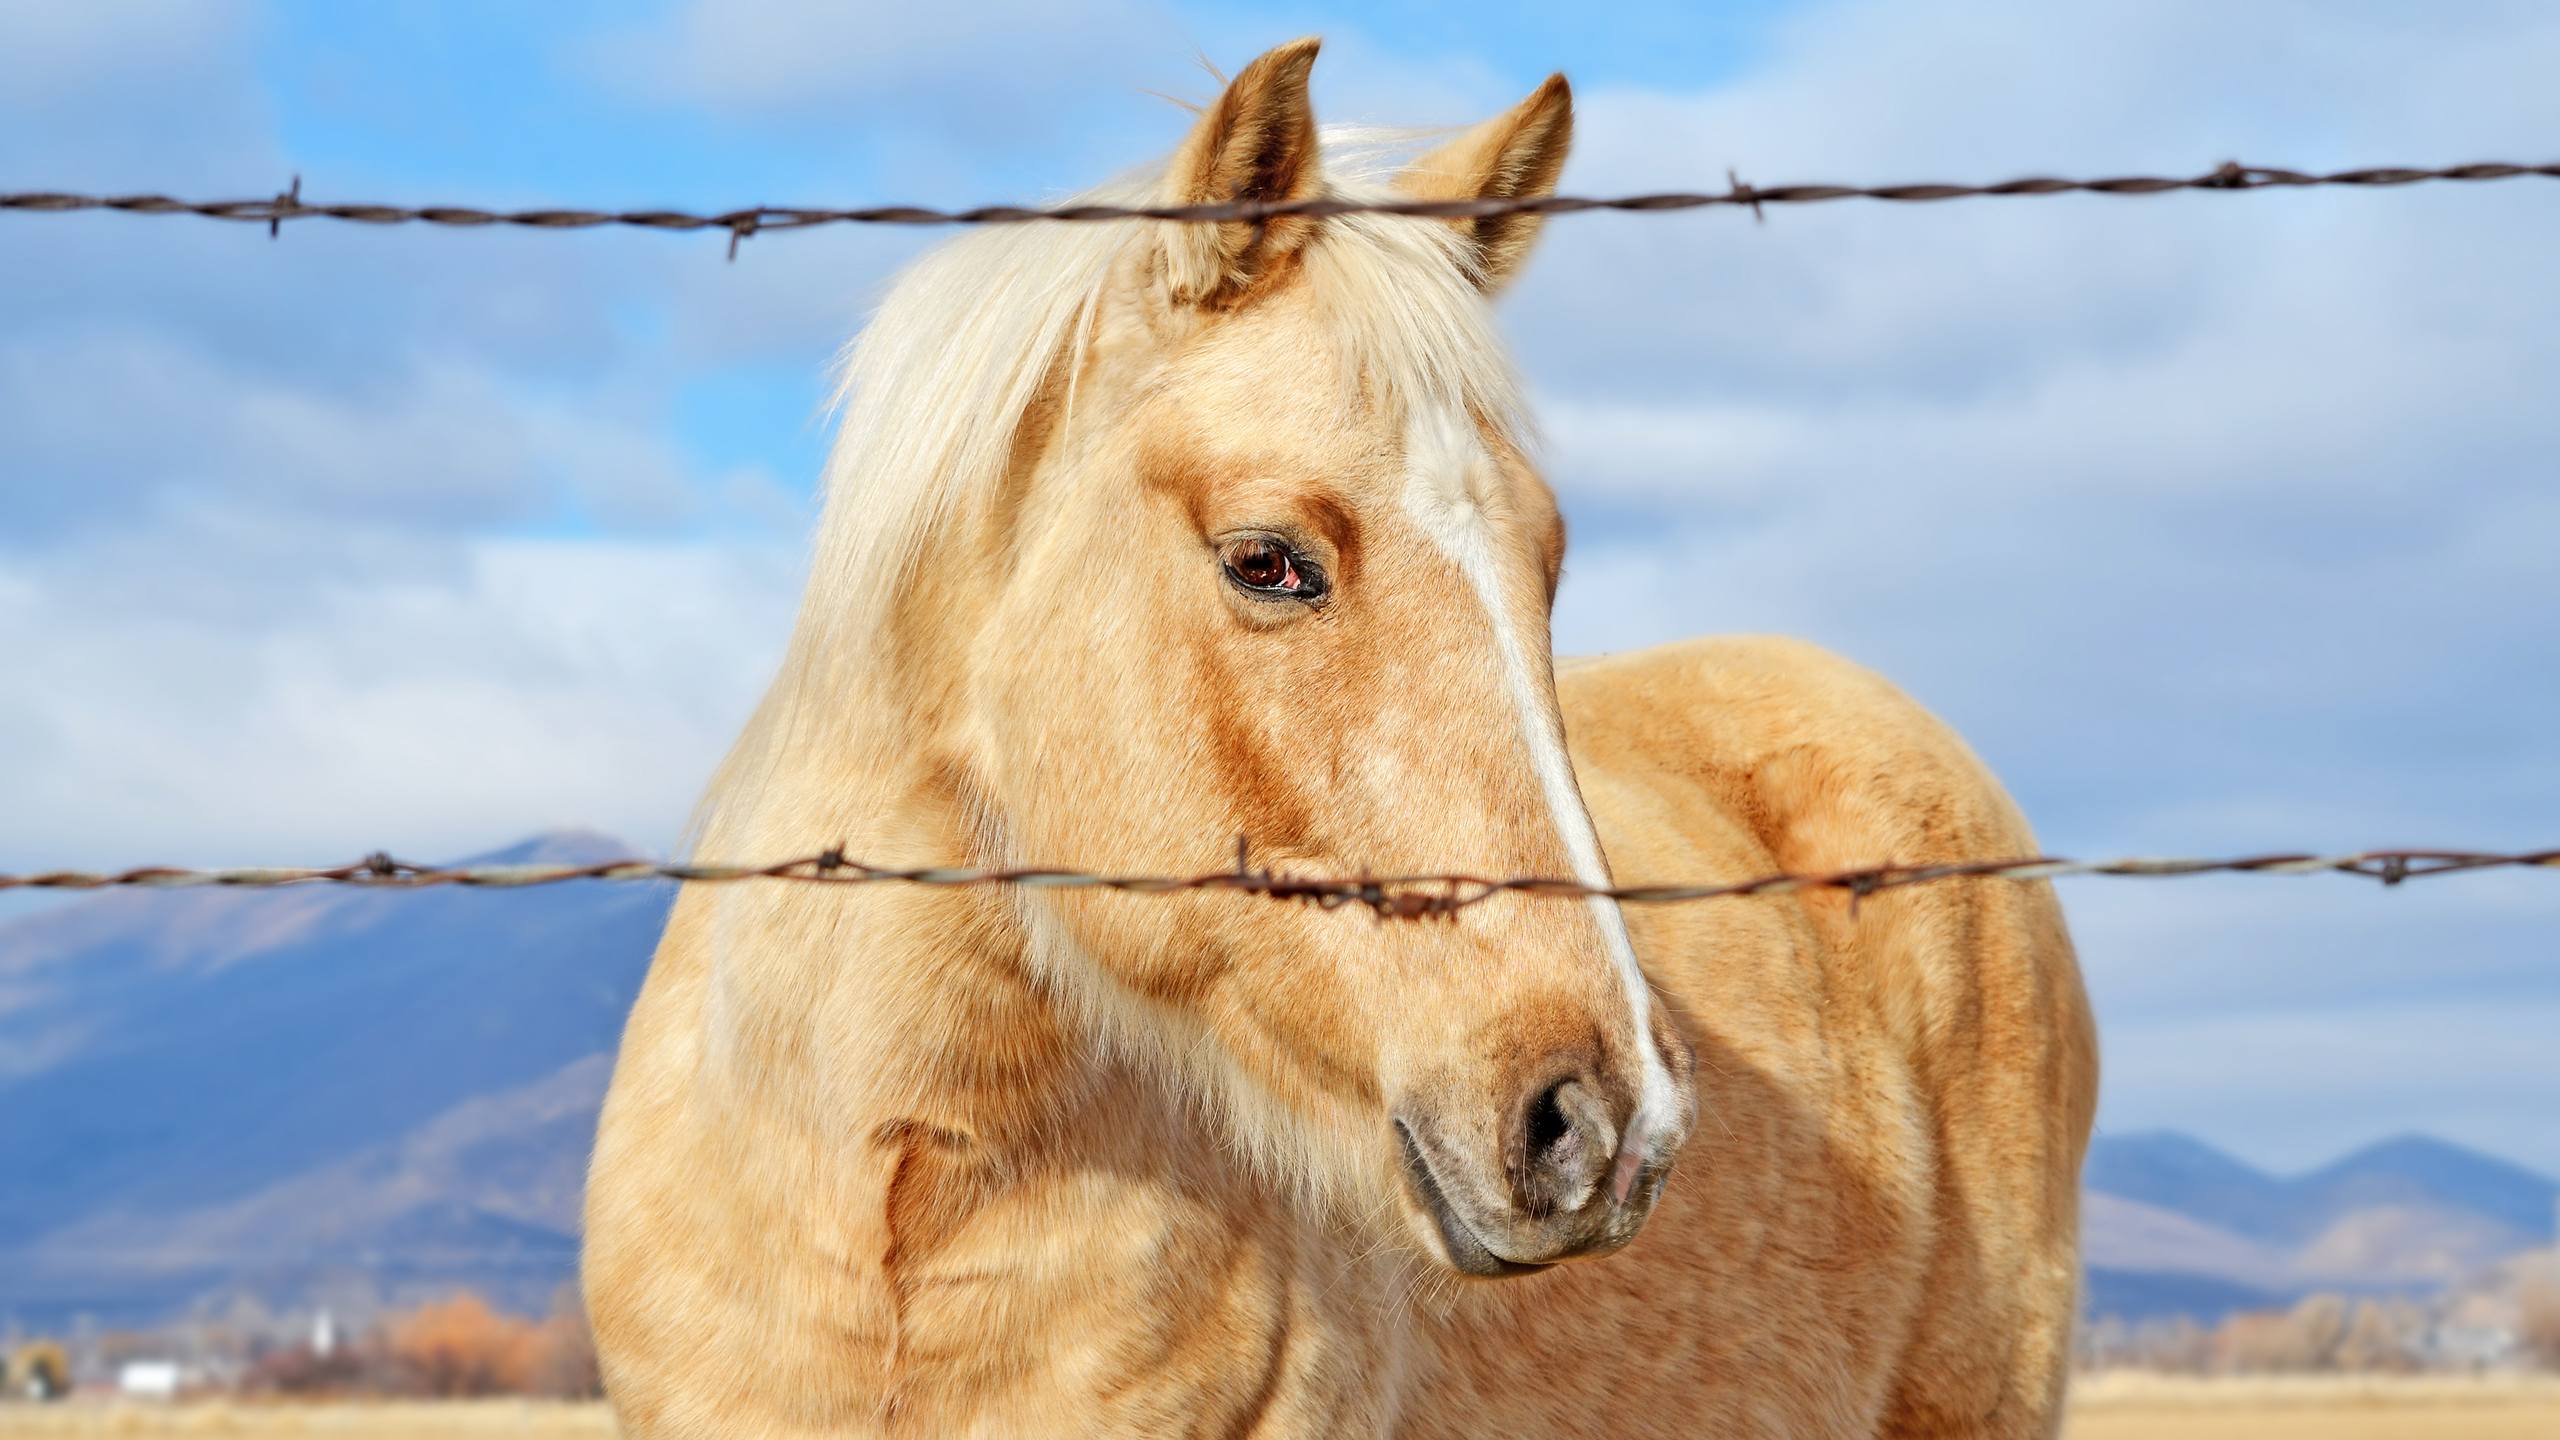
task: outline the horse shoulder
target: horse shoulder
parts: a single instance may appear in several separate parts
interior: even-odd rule
[[[1837,891],[1656,909],[1636,934],[1648,971],[1688,1016],[1729,1014],[1737,1007],[1820,1007],[1804,1024],[1829,1065],[1801,1067],[1783,1086],[1853,1085],[1865,1095],[1813,1097],[1839,1141],[1873,1147],[1864,1169],[1886,1193],[1877,1213],[1926,1229],[1925,1268],[1887,1409],[1892,1423],[1916,1433],[2042,1433],[2059,1401],[2076,1292],[2077,1176],[2096,1102],[2096,1038],[2076,960],[2049,884],[1985,879],[1949,881],[1853,898]],[[1988,769],[1946,725],[1874,673],[1798,640],[1711,638],[1559,667],[1559,693],[1578,768],[1620,883],[1655,883],[2035,855],[2033,832]],[[1754,941],[1741,912],[1802,925],[1790,953],[1753,974],[1752,956],[1777,953]],[[1887,1270],[1889,1246],[1870,1257]]]
[[[1716,637],[1559,667],[1559,692],[1576,761],[1623,884],[1701,879],[1701,875],[1631,871],[1618,855],[1671,858],[1659,832],[1672,826],[1717,837],[1705,859],[1807,872],[2035,855],[2035,836],[1994,776],[1950,728],[1876,674],[1804,642],[1770,637]],[[1808,893],[1802,904],[1831,948],[1853,950],[1876,981],[1890,1022],[1916,1055],[1939,1060],[1968,1048],[2008,1062],[2065,1033],[2084,1007],[2075,961],[2049,886],[2036,881],[1952,881],[1871,895],[1854,907],[1844,891]],[[1727,871],[1706,878],[1738,881],[1751,875]]]

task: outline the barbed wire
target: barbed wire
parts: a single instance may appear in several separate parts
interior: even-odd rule
[[[2401,849],[2333,853],[2279,853],[2229,857],[2136,857],[2091,861],[2045,856],[1920,864],[1882,864],[1840,871],[1774,873],[1731,882],[1594,886],[1570,878],[1531,876],[1500,878],[1457,873],[1308,878],[1252,867],[1248,845],[1240,842],[1234,868],[1189,875],[1113,874],[1050,868],[886,867],[851,859],[838,850],[766,865],[619,859],[587,863],[422,865],[378,853],[339,867],[209,869],[143,866],[114,872],[63,870],[0,876],[0,891],[198,888],[264,889],[324,884],[403,890],[444,886],[511,889],[581,881],[716,883],[763,880],[842,885],[889,884],[952,888],[1006,886],[1039,889],[1096,889],[1140,896],[1223,890],[1333,908],[1358,904],[1383,919],[1443,918],[1500,895],[1665,904],[1816,891],[1846,892],[1854,900],[1885,891],[1958,879],[2046,880],[2077,877],[2177,878],[2213,874],[2347,874],[2394,885],[2406,880],[2500,868],[2560,868],[2560,848],[2523,852]]]
[[[988,205],[955,209],[909,204],[838,208],[761,205],[709,213],[667,209],[611,210],[551,207],[506,210],[468,206],[306,201],[300,176],[271,198],[190,201],[159,194],[108,195],[50,191],[0,193],[0,211],[41,214],[105,211],[139,215],[176,215],[266,225],[272,238],[286,220],[325,219],[370,225],[497,226],[561,231],[621,227],[677,232],[720,230],[729,233],[732,258],[740,240],[762,233],[849,224],[924,226],[1137,220],[1201,223],[1372,213],[1436,219],[1480,219],[1522,214],[1553,215],[1601,211],[1663,213],[1718,207],[1750,208],[1854,199],[1906,203],[2075,193],[2138,196],[2186,191],[2235,192],[2308,187],[2395,187],[2428,182],[2482,182],[2527,177],[2560,178],[2560,163],[2479,162],[2433,168],[2382,166],[2315,172],[2229,161],[2199,175],[2084,178],[2026,176],[1985,184],[1926,182],[1868,185],[1813,183],[1754,186],[1730,172],[1723,191],[1677,191],[1599,198],[1558,195],[1478,199],[1348,198],[1323,196],[1282,202],[1247,201],[1185,205]]]

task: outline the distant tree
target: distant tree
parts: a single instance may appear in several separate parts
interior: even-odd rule
[[[301,1397],[344,1397],[377,1391],[383,1370],[379,1356],[353,1346],[342,1347],[323,1357],[306,1346],[278,1347],[259,1357],[243,1376],[239,1386],[245,1393],[287,1395]]]
[[[2275,1373],[2302,1368],[2296,1337],[2285,1316],[2274,1312],[2244,1312],[2228,1316],[2213,1334],[2214,1370],[2242,1374]]]
[[[2219,1369],[2240,1373],[2298,1373],[2335,1369],[2351,1326],[2351,1312],[2344,1298],[2326,1293],[2307,1296],[2290,1311],[2241,1313],[2228,1317],[2215,1336],[2214,1349]]]
[[[2334,1352],[2334,1368],[2353,1373],[2405,1373],[2417,1369],[2417,1316],[2410,1307],[2367,1299],[2357,1303],[2345,1334]]]
[[[525,1392],[535,1353],[534,1328],[529,1322],[497,1312],[475,1293],[463,1291],[444,1301],[430,1303],[392,1319],[386,1328],[388,1353],[422,1393],[443,1399]]]
[[[2318,1371],[2336,1369],[2340,1349],[2349,1334],[2352,1313],[2347,1301],[2340,1296],[2323,1293],[2304,1297],[2285,1318],[2297,1351],[2300,1369]]]
[[[2135,1343],[2136,1363],[2142,1368],[2162,1373],[2197,1374],[2210,1369],[2214,1356],[2214,1336],[2190,1317],[2182,1315],[2163,1321],[2147,1322],[2138,1330]]]
[[[36,1340],[20,1346],[6,1357],[5,1377],[9,1398],[43,1401],[59,1399],[68,1394],[70,1387],[70,1369],[68,1356],[64,1346],[50,1340]]]
[[[2529,1357],[2545,1368],[2560,1370],[2560,1279],[2537,1276],[2526,1282],[2520,1291],[2518,1337],[2520,1346]]]

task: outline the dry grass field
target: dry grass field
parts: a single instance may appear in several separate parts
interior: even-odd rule
[[[2191,1380],[2110,1374],[2083,1381],[2076,1391],[2067,1440],[2444,1440],[2560,1440],[2560,1379],[2411,1379]],[[331,1437],[359,1440],[470,1440],[479,1437],[573,1440],[615,1433],[603,1407],[513,1402],[272,1406],[216,1403],[169,1407],[98,1405],[0,1407],[0,1436],[274,1440]]]
[[[211,1436],[250,1440],[472,1440],[524,1437],[528,1440],[580,1440],[617,1434],[605,1406],[513,1401],[434,1403],[366,1403],[278,1406],[216,1402],[170,1406],[101,1405],[17,1406],[0,1407],[0,1437],[127,1437],[131,1440],[211,1440]]]
[[[2413,1378],[2343,1377],[2196,1379],[2130,1374],[2087,1376],[2075,1384],[2067,1440],[2351,1440],[2560,1440],[2560,1377]]]

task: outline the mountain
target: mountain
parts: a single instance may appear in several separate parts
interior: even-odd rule
[[[2289,1179],[2269,1175],[2188,1136],[2168,1132],[2146,1132],[2120,1136],[2102,1135],[2093,1142],[2083,1176],[2086,1188],[2195,1217],[2231,1231],[2273,1242],[2300,1244],[2349,1216],[2376,1208],[2433,1209],[2474,1215],[2529,1236],[2549,1236],[2560,1182],[2494,1157],[2431,1137],[2409,1135],[2377,1142],[2310,1172]]]
[[[2098,1137],[2084,1169],[2083,1255],[2090,1271],[2090,1313],[2133,1318],[2183,1312],[2208,1321],[2231,1309],[2282,1301],[2316,1288],[2384,1292],[2440,1289],[2550,1241],[2560,1184],[2516,1165],[2431,1137],[2405,1136],[2381,1141],[2299,1176],[2273,1176],[2183,1134],[2154,1132]]]
[[[2524,1233],[2550,1235],[2560,1184],[2519,1166],[2430,1137],[2407,1134],[2369,1145],[2292,1183],[2315,1202],[2308,1209],[2332,1221],[2339,1215],[2376,1206],[2453,1208],[2475,1214]]]
[[[207,1294],[244,1290],[289,1300],[325,1279],[396,1298],[464,1280],[534,1307],[574,1271],[577,1194],[610,1055],[672,899],[665,885],[568,885],[519,891],[314,889],[114,893],[0,926],[0,1132],[0,1315],[37,1323],[85,1310],[104,1319],[150,1317]],[[585,862],[632,853],[606,836],[562,831],[475,859],[484,863]]]
[[[2083,1171],[2084,1187],[2090,1191],[2139,1202],[2165,1212],[2194,1217],[2231,1232],[2262,1239],[2277,1238],[2290,1224],[2286,1198],[2280,1181],[2190,1136],[2162,1131],[2119,1136],[2102,1134],[2093,1139]]]
[[[2292,1297],[2283,1292],[2254,1289],[2211,1275],[2176,1272],[2132,1271],[2093,1266],[2084,1269],[2083,1306],[2092,1317],[2111,1317],[2131,1323],[2185,1317],[2209,1325],[2232,1313],[2280,1308]]]
[[[2288,1252],[2183,1212],[2129,1199],[2091,1187],[2084,1191],[2082,1214],[2082,1258],[2085,1268],[2129,1274],[2180,1274],[2212,1277],[2222,1283],[2258,1293],[2279,1293],[2289,1288],[2296,1279]]]

